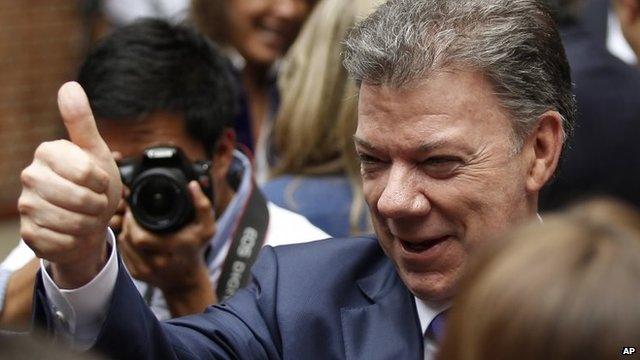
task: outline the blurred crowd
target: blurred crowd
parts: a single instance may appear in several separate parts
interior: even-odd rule
[[[350,48],[345,38],[369,35],[351,31],[363,18],[374,23],[383,17],[374,12],[385,0],[101,0],[83,4],[94,16],[92,45],[77,72],[75,88],[59,92],[60,112],[74,147],[59,143],[39,146],[33,164],[22,173],[24,188],[18,208],[23,219],[21,233],[14,236],[15,248],[0,265],[0,340],[19,338],[44,311],[32,305],[35,297],[43,301],[51,294],[45,267],[58,263],[92,264],[89,258],[63,256],[97,226],[77,214],[106,214],[112,240],[102,257],[114,248],[141,298],[156,319],[165,320],[209,311],[211,305],[225,302],[254,281],[249,271],[264,246],[286,246],[312,252],[315,240],[378,236],[385,256],[402,263],[383,241],[418,229],[412,211],[428,205],[401,197],[411,187],[439,193],[459,170],[465,180],[427,207],[456,202],[442,216],[489,213],[486,208],[503,203],[475,201],[488,193],[501,192],[508,201],[517,201],[499,171],[487,170],[497,177],[471,196],[463,196],[476,175],[465,177],[463,167],[481,166],[444,156],[405,167],[428,167],[431,172],[427,187],[420,177],[391,169],[395,155],[404,160],[401,145],[432,130],[416,127],[404,132],[404,123],[388,116],[409,112],[442,96],[455,105],[455,92],[426,97],[399,110],[392,105],[398,99],[412,99],[413,84],[396,98],[382,91],[364,94],[367,77],[357,79],[358,69],[344,67],[345,54],[366,50]],[[464,274],[435,271],[443,277],[455,276],[455,297],[418,305],[416,325],[420,325],[426,310],[432,322],[421,327],[425,338],[419,358],[460,359],[617,359],[625,349],[640,352],[640,216],[636,209],[640,204],[640,0],[547,0],[565,50],[570,72],[555,64],[552,72],[572,87],[566,94],[544,90],[559,99],[558,123],[540,121],[532,141],[530,157],[540,160],[523,186],[542,188],[521,198],[535,217],[531,222],[515,215],[520,206],[493,208],[492,214],[515,212],[508,231],[499,231],[503,224],[485,227],[494,239],[465,264]],[[415,304],[430,296],[415,290],[432,280],[414,280],[411,265],[395,265]],[[88,117],[79,106],[64,105],[85,92],[96,127],[78,127],[76,118]],[[61,291],[91,282],[70,277],[66,287],[55,279],[65,268],[48,268]],[[123,189],[107,189],[96,178],[111,176],[110,169],[122,179]],[[52,259],[42,239],[69,247]],[[365,127],[358,123],[376,111],[380,125]],[[443,340],[434,326],[440,314],[447,314]],[[383,81],[425,76],[408,70]],[[457,261],[453,252],[445,259],[428,260],[437,265]],[[385,65],[373,61],[362,65],[362,73]],[[104,164],[105,174],[90,170],[89,162]],[[78,343],[94,344],[95,333],[85,339],[80,333]],[[500,96],[518,89],[496,88],[491,90]],[[417,253],[426,245],[402,245]],[[94,244],[106,238],[103,231],[91,239]],[[53,158],[72,159],[62,168]],[[484,149],[473,155],[479,163],[485,156]],[[71,183],[81,184],[92,191],[73,189]],[[93,145],[96,133],[106,146]],[[117,162],[115,168],[103,159],[110,156]],[[378,189],[382,176],[390,186]],[[260,324],[257,335],[273,324]],[[419,36],[428,26],[405,36]],[[85,330],[78,319],[75,334]],[[54,305],[53,317],[63,322]],[[510,14],[509,7],[499,11],[495,14]],[[558,80],[545,78],[541,86]],[[230,308],[243,306],[239,299]],[[49,193],[43,183],[53,184]]]

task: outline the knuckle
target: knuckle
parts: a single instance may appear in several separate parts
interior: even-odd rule
[[[51,151],[53,143],[51,142],[41,142],[37,147],[35,151],[34,156],[36,158],[41,158],[46,157],[49,152]]]
[[[27,196],[24,193],[20,195],[20,196],[17,204],[18,212],[23,215],[29,214],[33,210],[33,206]]]
[[[37,238],[36,233],[36,232],[33,226],[28,223],[24,221],[21,224],[20,229],[20,233],[21,237],[26,244],[30,247],[34,246],[33,241]]]
[[[22,171],[20,175],[20,179],[23,185],[27,187],[31,187],[35,182],[35,176],[34,172],[33,165],[31,165],[22,170]]]
[[[92,165],[89,161],[85,160],[83,161],[79,161],[77,165],[77,168],[75,174],[75,178],[76,182],[78,182],[82,184],[86,184],[87,183],[91,180],[92,176]]]

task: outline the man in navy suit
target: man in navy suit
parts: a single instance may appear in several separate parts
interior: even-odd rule
[[[391,0],[353,29],[345,43],[344,65],[360,86],[358,124],[354,139],[361,162],[362,179],[377,238],[336,239],[315,243],[264,249],[253,269],[253,283],[220,306],[211,307],[203,314],[160,323],[155,320],[122,268],[107,223],[116,208],[121,189],[117,168],[98,132],[83,90],[75,83],[64,84],[59,93],[59,108],[71,140],[42,144],[23,176],[24,189],[20,199],[23,239],[44,260],[36,294],[36,322],[80,348],[94,347],[116,358],[369,359],[433,359],[440,338],[444,316],[471,253],[516,223],[536,216],[538,192],[555,171],[565,135],[570,132],[574,107],[569,69],[554,21],[541,0]]]

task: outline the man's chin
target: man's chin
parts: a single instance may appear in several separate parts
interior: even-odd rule
[[[454,287],[455,281],[449,278],[444,278],[439,274],[432,279],[427,276],[423,275],[418,278],[417,276],[411,274],[409,275],[405,275],[403,280],[406,285],[412,294],[425,302],[438,304],[447,303],[451,301],[454,295],[455,291]]]

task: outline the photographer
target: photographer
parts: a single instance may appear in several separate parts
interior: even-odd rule
[[[158,318],[162,319],[200,312],[220,298],[229,296],[248,280],[250,266],[262,244],[276,245],[321,239],[329,237],[301,216],[267,202],[254,184],[250,160],[235,148],[235,136],[232,126],[236,99],[225,60],[209,42],[189,29],[157,20],[144,20],[117,30],[97,46],[88,56],[80,70],[78,80],[86,91],[100,131],[119,163],[127,190],[109,226],[117,233],[118,248],[131,276],[136,279],[136,286]],[[81,204],[92,199],[78,199]]]

